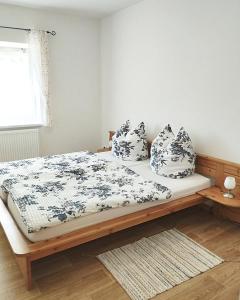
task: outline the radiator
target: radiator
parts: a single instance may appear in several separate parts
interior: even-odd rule
[[[25,130],[4,131],[0,131],[0,161],[2,162],[30,158],[39,156],[39,133],[38,129],[23,129]]]

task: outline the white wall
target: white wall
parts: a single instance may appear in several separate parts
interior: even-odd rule
[[[99,111],[100,107],[99,96],[99,21],[91,19],[86,19],[75,16],[60,14],[56,14],[44,11],[30,9],[11,6],[0,5],[0,25],[52,30],[58,32],[55,37],[49,37],[50,57],[50,90],[52,101],[51,103],[53,124],[52,128],[41,129],[41,153],[44,154],[69,152],[81,149],[86,149],[95,150],[100,145],[100,116]],[[0,40],[17,41],[24,41],[26,37],[24,32],[0,29]]]
[[[234,161],[240,162],[240,0],[146,0],[107,18],[102,21],[101,71],[102,79],[101,91],[102,107],[102,136],[105,143],[108,129],[115,129],[125,120],[129,118],[137,122],[143,119],[146,123],[150,139],[157,133],[160,128],[169,122],[176,129],[183,124],[191,135],[197,151],[203,153]]]

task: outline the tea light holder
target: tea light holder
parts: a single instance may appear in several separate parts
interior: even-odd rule
[[[224,187],[229,191],[223,194],[223,195],[225,198],[229,198],[231,199],[235,197],[235,196],[232,192],[232,190],[234,190],[236,186],[236,181],[235,177],[228,176],[228,178],[227,176],[224,182]]]

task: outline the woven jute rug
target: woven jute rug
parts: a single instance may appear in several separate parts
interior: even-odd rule
[[[147,300],[157,295],[214,267],[223,262],[223,259],[203,247],[176,229],[171,229],[147,238],[143,238],[135,243],[126,245],[122,247],[104,253],[98,256],[98,258],[112,274],[126,291],[132,300]]]

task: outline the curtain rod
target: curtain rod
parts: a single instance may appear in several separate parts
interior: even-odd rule
[[[31,31],[32,29],[23,28],[13,27],[4,26],[0,26],[0,28],[11,29],[19,30],[26,31]],[[47,33],[52,35],[53,36],[57,35],[56,34],[56,32],[54,31],[44,31]]]

